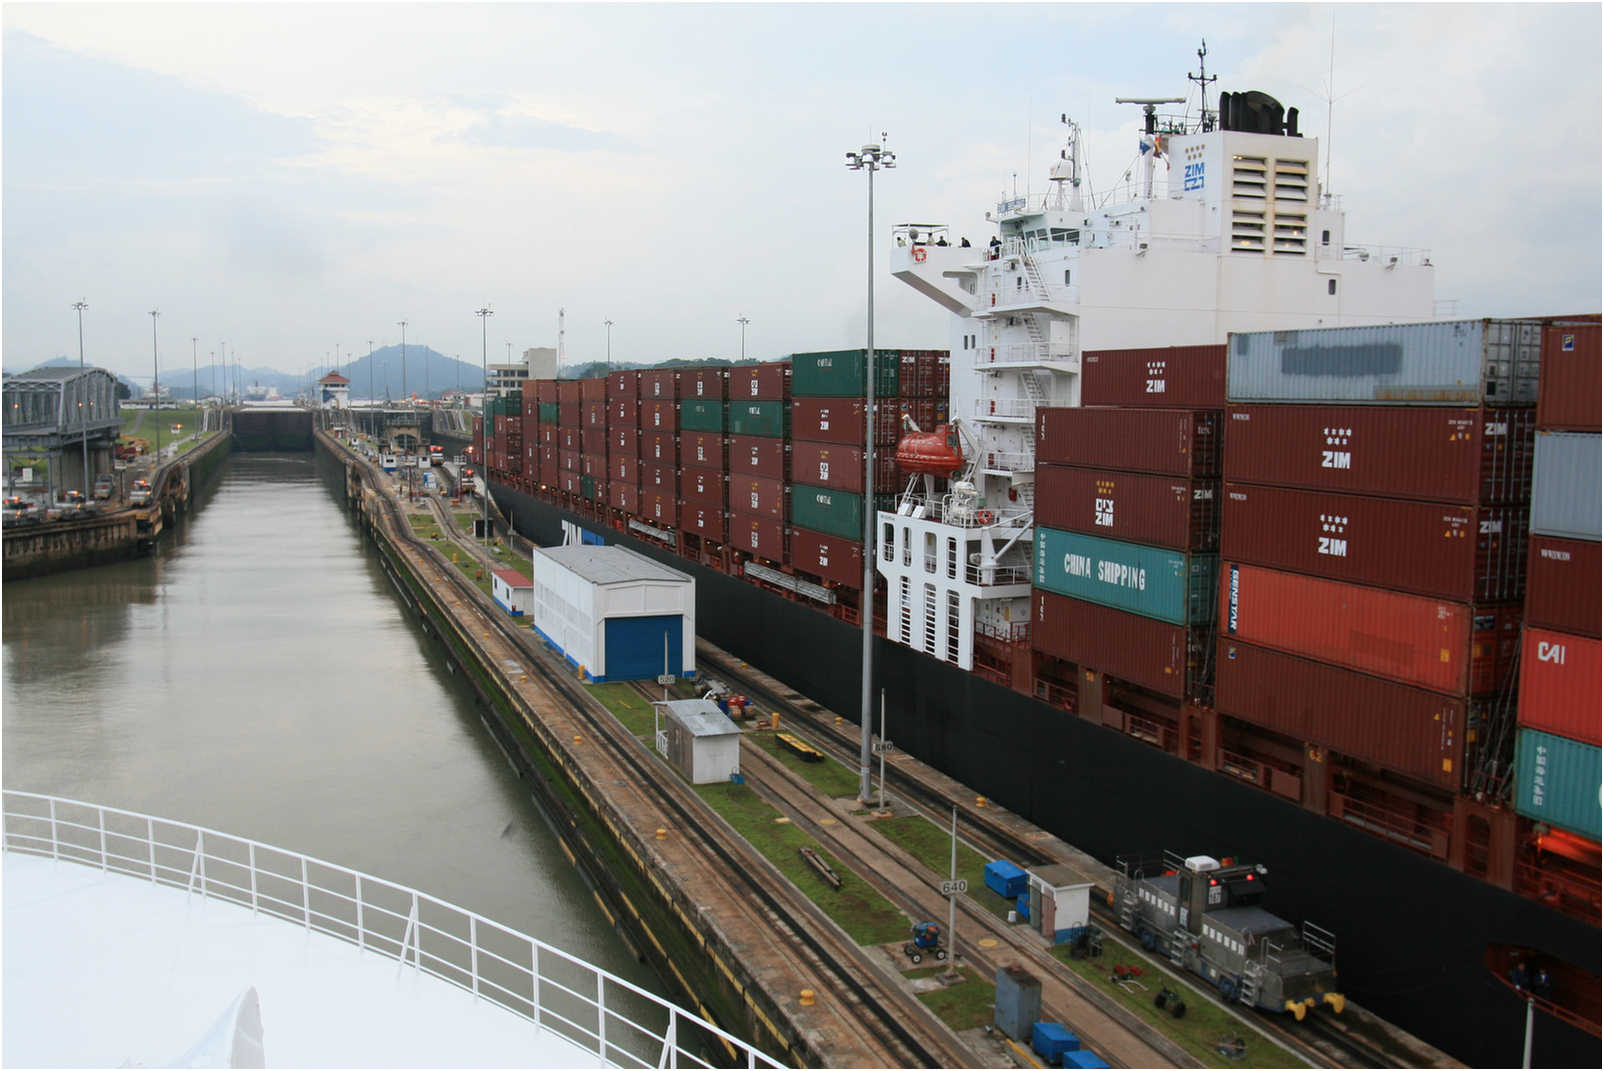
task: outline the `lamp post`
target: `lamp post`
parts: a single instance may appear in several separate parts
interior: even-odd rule
[[[368,354],[368,358],[370,369],[370,403],[377,402],[374,384],[373,340],[367,340],[369,348]],[[375,434],[378,434],[378,425],[374,425],[376,429]]]
[[[152,310],[148,313],[152,316],[153,328],[153,407],[159,415],[159,368],[157,354],[157,320],[160,314],[158,310]],[[161,451],[161,420],[159,416],[156,422],[155,463],[159,468]]]
[[[484,390],[486,405],[483,411],[483,418],[481,443],[487,442],[489,437],[488,388],[487,353],[487,322],[493,312],[487,303],[474,313],[481,319],[482,331],[482,374],[485,379]],[[484,476],[485,490],[483,496],[483,520],[484,538],[488,547],[489,537],[488,500],[488,451],[482,446],[481,450],[480,467]]]
[[[606,362],[607,370],[610,374],[611,369],[610,352],[610,330],[614,322],[607,318],[604,322],[606,329],[606,336],[607,340],[606,349]]]
[[[192,337],[192,390],[197,408],[200,408],[200,400],[198,392],[198,337]]]
[[[745,338],[747,325],[751,322],[749,318],[742,316],[737,320],[741,327],[741,362],[745,363],[746,351]]]
[[[873,175],[877,169],[895,167],[895,156],[880,143],[864,144],[859,151],[846,153],[846,166],[851,170],[868,172],[867,331],[865,412],[866,416],[865,474],[866,501],[864,511],[864,571],[862,607],[861,611],[863,639],[860,725],[860,799],[867,804],[871,793],[872,674],[874,627],[875,532],[876,514],[872,509],[875,468],[874,444],[875,418],[874,279],[874,221]]]
[[[403,320],[397,322],[401,329],[401,352],[403,381],[402,385],[403,389],[403,404],[407,403],[406,378],[406,362],[405,329],[407,321]]]
[[[87,441],[87,414],[80,412],[80,420],[82,436],[81,446],[83,457],[83,491],[87,496],[90,490],[89,485]],[[72,308],[78,312],[78,322],[80,349],[80,384],[87,382],[83,374],[85,370],[83,339],[82,313],[88,307],[85,301],[74,302]],[[85,386],[81,386],[79,390],[86,390]]]

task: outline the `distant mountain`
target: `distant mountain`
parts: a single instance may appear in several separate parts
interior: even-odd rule
[[[480,366],[445,356],[428,347],[408,344],[405,351],[404,392],[402,351],[400,345],[388,346],[339,365],[336,370],[351,380],[351,398],[363,400],[389,398],[399,401],[406,393],[435,399],[446,390],[481,391],[484,381]]]

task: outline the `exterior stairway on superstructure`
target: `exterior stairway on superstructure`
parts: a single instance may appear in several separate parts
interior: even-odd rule
[[[1119,901],[1118,916],[1121,927],[1130,932],[1134,932],[1135,911],[1137,903],[1137,898],[1133,887],[1127,886]]]
[[[1178,927],[1172,932],[1168,947],[1168,957],[1171,963],[1177,966],[1184,966],[1183,953],[1191,939],[1191,934],[1183,927]]]

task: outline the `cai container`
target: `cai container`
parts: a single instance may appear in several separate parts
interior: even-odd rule
[[[1537,321],[1484,319],[1403,324],[1233,333],[1228,340],[1227,397],[1232,402],[1321,402],[1350,404],[1513,406],[1536,404],[1543,325]]]
[[[736,366],[729,369],[728,396],[731,401],[788,400],[791,396],[791,362],[767,362],[759,364]]]
[[[680,519],[681,530],[695,534],[705,539],[721,543],[725,541],[725,513],[722,508],[713,508],[695,505],[688,502],[681,508]]]
[[[1247,643],[1223,638],[1219,641],[1214,704],[1220,713],[1446,789],[1455,790],[1461,782],[1468,704],[1474,702]]]
[[[1538,429],[1599,432],[1601,428],[1601,329],[1599,324],[1560,323],[1544,326],[1537,417]]]
[[[720,470],[695,467],[684,467],[680,473],[680,498],[687,504],[719,509],[724,509],[725,477]]]
[[[716,469],[722,471],[725,467],[725,438],[717,432],[695,431],[684,429],[679,436],[679,461],[682,466],[693,466]]]
[[[1604,503],[1601,493],[1601,436],[1597,433],[1580,433],[1539,431],[1536,437],[1532,484],[1531,529],[1536,534],[1565,538],[1599,540],[1601,515]]]
[[[1212,623],[1218,562],[1217,556],[1156,548],[1038,526],[1035,531],[1034,587],[1180,625],[1206,625]]]
[[[1466,602],[1517,602],[1523,595],[1526,569],[1527,509],[1517,506],[1472,506],[1229,483],[1224,484],[1220,552],[1227,559],[1284,570]]]
[[[1189,628],[1038,589],[1032,591],[1031,645],[1034,650],[1104,673],[1173,698],[1196,696],[1207,683],[1213,655],[1213,639],[1208,628]]]
[[[799,483],[793,484],[791,498],[792,521],[796,526],[861,542],[864,522],[862,496],[858,494]]]
[[[643,461],[658,462],[674,466],[678,460],[678,437],[673,431],[655,431],[641,430],[639,434],[640,456]]]
[[[1601,575],[1600,542],[1562,539],[1546,536],[1533,536],[1530,540],[1526,589],[1525,620],[1527,625],[1599,638],[1601,611]]]
[[[753,516],[738,510],[731,510],[727,526],[727,542],[759,558],[778,563],[787,562],[788,546],[787,530],[783,521],[774,518]]]
[[[1523,636],[1517,722],[1522,726],[1582,741],[1596,746],[1600,744],[1601,701],[1600,684],[1600,639],[1528,627]]]
[[[641,371],[639,383],[639,397],[642,402],[657,401],[676,401],[679,396],[679,372],[674,370]]]
[[[1220,414],[1204,410],[1147,410],[1120,408],[1047,407],[1036,411],[1035,456],[1037,465],[1059,464],[1203,478],[1218,475],[1220,462]]]
[[[1220,489],[1218,481],[1054,465],[1040,465],[1036,468],[1035,519],[1037,525],[1178,550],[1211,551],[1217,547],[1220,533]]]
[[[1088,351],[1082,359],[1081,405],[1089,406],[1116,406],[1136,408],[1171,408],[1224,409],[1226,350],[1225,344]]]
[[[758,436],[731,436],[727,442],[728,471],[733,475],[758,476],[785,481],[789,473],[789,446],[785,440]]]
[[[647,400],[643,398],[639,412],[639,426],[642,431],[676,431],[678,427],[678,402],[670,400]]]
[[[829,534],[803,528],[794,528],[791,535],[791,564],[794,569],[852,589],[861,590],[864,570],[861,543]]]
[[[707,369],[685,370],[680,373],[679,388],[681,401],[688,399],[722,401],[726,396],[727,382],[726,371],[722,368],[709,368]]]
[[[1437,407],[1262,405],[1232,405],[1226,410],[1223,478],[1230,481],[1466,504],[1516,504],[1530,492],[1533,409],[1462,409]]]
[[[1514,807],[1518,814],[1598,841],[1601,833],[1601,747],[1529,729],[1522,729],[1517,732],[1515,765],[1516,787]]]
[[[641,373],[637,371],[622,370],[608,373],[606,377],[606,397],[609,402],[621,399],[636,401],[639,396],[639,384]]]
[[[770,478],[731,474],[728,479],[728,504],[731,509],[738,509],[750,515],[785,520],[787,501],[786,486],[782,481]]]

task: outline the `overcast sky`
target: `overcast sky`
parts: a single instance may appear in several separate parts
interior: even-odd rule
[[[87,360],[148,381],[152,308],[158,308],[162,368],[188,369],[195,335],[202,365],[224,339],[245,364],[298,372],[400,337],[478,362],[481,304],[490,303],[489,359],[557,341],[558,307],[566,307],[569,360],[601,359],[610,318],[615,360],[738,355],[742,314],[751,358],[863,344],[865,307],[866,177],[843,168],[843,155],[884,129],[899,166],[876,177],[877,341],[886,346],[945,347],[948,315],[885,272],[888,231],[894,222],[947,222],[979,244],[991,235],[982,217],[1005,189],[1041,193],[1066,111],[1084,125],[1093,188],[1104,189],[1133,163],[1140,113],[1114,96],[1184,95],[1204,36],[1214,91],[1260,89],[1300,109],[1303,133],[1325,140],[1333,97],[1331,189],[1345,198],[1349,241],[1430,248],[1441,297],[1469,316],[1598,311],[1601,301],[1600,6],[950,5],[34,5],[3,6],[3,364],[14,371],[78,348],[72,301],[84,298]]]

